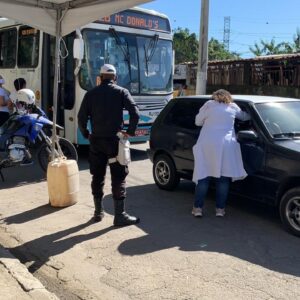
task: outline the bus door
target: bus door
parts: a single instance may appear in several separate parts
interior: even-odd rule
[[[54,73],[54,65],[55,59],[54,61],[55,41],[55,37],[49,35],[44,33],[43,36],[42,60],[41,88],[42,90],[42,108],[49,118],[52,119],[53,115],[52,116],[53,96]]]
[[[67,35],[61,45],[61,54],[62,56],[60,66],[60,80],[58,88],[57,122],[61,126],[65,126],[65,110],[69,110],[73,108],[75,100],[75,90],[74,71],[73,48],[74,33]],[[45,34],[44,33],[42,72],[42,81],[43,101],[42,108],[52,120],[53,114],[52,110],[53,104],[53,94],[55,57],[55,37]]]

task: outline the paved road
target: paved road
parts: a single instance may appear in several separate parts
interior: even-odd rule
[[[140,216],[142,221],[139,225],[116,229],[112,227],[113,209],[109,180],[106,185],[105,207],[107,216],[101,223],[95,224],[89,222],[93,212],[93,206],[90,194],[90,177],[86,160],[86,151],[80,150],[80,200],[76,205],[62,209],[53,208],[48,205],[47,184],[38,166],[21,174],[21,169],[9,170],[5,171],[6,183],[1,183],[0,200],[1,204],[0,219],[0,243],[9,248],[50,291],[55,293],[60,299],[239,299],[300,299],[300,254],[300,239],[286,233],[282,228],[277,214],[271,209],[252,204],[245,200],[231,198],[227,210],[227,216],[223,219],[219,219],[214,216],[213,193],[206,202],[205,215],[202,219],[193,218],[190,213],[193,200],[194,185],[189,182],[182,182],[176,192],[167,192],[158,189],[153,182],[150,161],[146,158],[145,144],[136,146],[132,153],[133,161],[130,167],[131,172],[128,181],[128,211]]]

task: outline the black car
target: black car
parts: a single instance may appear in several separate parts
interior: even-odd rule
[[[236,95],[232,97],[236,103],[243,110],[248,112],[251,116],[251,121],[235,121],[235,129],[237,138],[241,146],[242,155],[245,169],[248,174],[247,179],[236,181],[231,184],[230,192],[254,200],[278,207],[283,225],[288,230],[294,234],[300,236],[300,100],[296,99],[276,97]],[[153,177],[158,187],[165,190],[174,190],[179,183],[181,178],[192,179],[194,163],[192,148],[196,142],[201,129],[195,125],[195,118],[201,106],[211,98],[207,96],[191,96],[189,97],[179,97],[170,101],[157,118],[152,127],[150,138],[150,148],[148,154],[153,164]]]

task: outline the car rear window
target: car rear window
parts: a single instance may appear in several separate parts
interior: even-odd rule
[[[173,126],[177,126],[183,128],[193,130],[197,130],[197,126],[195,124],[195,118],[198,113],[200,108],[202,107],[205,102],[206,101],[195,101],[181,100],[174,104],[174,105],[169,112],[166,117],[164,121],[165,124]]]

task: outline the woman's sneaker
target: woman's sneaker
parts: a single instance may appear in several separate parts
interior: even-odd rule
[[[203,213],[202,215],[202,208],[193,207],[192,212],[192,214],[196,217],[202,217]]]
[[[216,217],[224,217],[225,215],[225,209],[217,208],[216,209]]]

